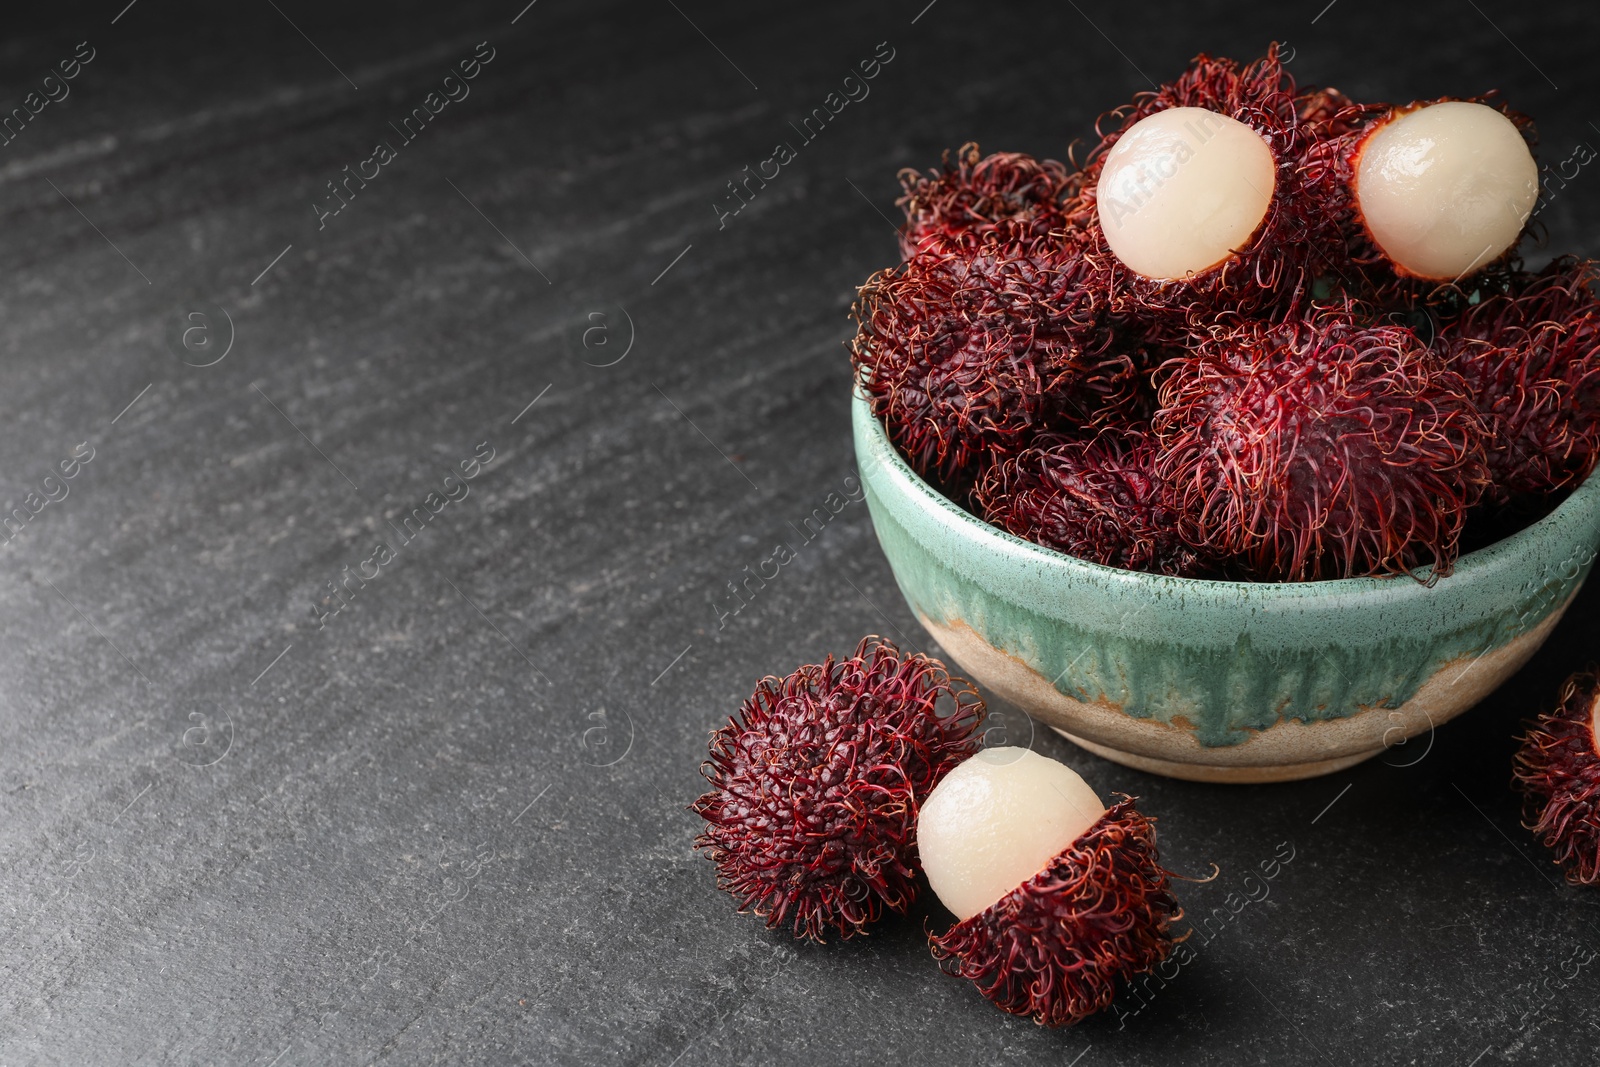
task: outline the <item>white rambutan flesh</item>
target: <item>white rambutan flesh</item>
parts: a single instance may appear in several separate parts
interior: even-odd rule
[[[1219,265],[1247,244],[1265,217],[1275,189],[1276,167],[1272,151],[1261,135],[1240,121],[1203,108],[1179,107],[1159,111],[1130,126],[1109,151],[1097,186],[1096,201],[1100,224],[1110,248],[1129,269],[1154,280],[1180,279]]]
[[[1377,127],[1361,144],[1355,175],[1357,205],[1370,238],[1402,273],[1427,279],[1452,280],[1492,263],[1517,241],[1538,196],[1538,168],[1520,131],[1503,113],[1487,105],[1466,101],[1445,101],[1398,113]]]
[[[928,797],[919,816],[917,831],[920,862],[937,897],[962,921],[976,915],[1038,873],[1101,817],[1107,809],[1091,787],[1071,768],[1026,749],[1007,747],[984,750],[953,769]]]

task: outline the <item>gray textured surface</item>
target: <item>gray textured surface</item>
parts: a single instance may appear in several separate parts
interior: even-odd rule
[[[1194,940],[1195,959],[1142,1010],[1056,1034],[1002,1015],[935,968],[921,941],[932,905],[854,945],[797,948],[734,911],[690,846],[704,739],[762,674],[850,647],[869,630],[926,643],[898,597],[861,505],[851,505],[741,613],[717,625],[726,590],[850,473],[844,313],[856,283],[892,258],[893,173],[963,141],[1057,155],[1105,110],[1203,48],[1245,56],[1287,38],[1297,73],[1365,96],[1402,99],[1499,87],[1541,122],[1549,162],[1594,142],[1596,16],[1575,4],[1221,6],[1033,5],[1000,15],[969,0],[779,10],[701,0],[636,5],[519,2],[210,5],[116,0],[7,13],[0,102],[11,109],[84,39],[96,56],[0,155],[0,493],[17,505],[81,441],[95,457],[0,553],[0,1063],[639,1063],[872,1062],[1577,1064],[1595,1062],[1600,897],[1565,888],[1521,829],[1507,784],[1511,730],[1596,648],[1592,589],[1529,668],[1464,720],[1377,762],[1298,786],[1216,788],[1153,779],[1037,738],[1104,788],[1143,795],[1174,869],[1221,876],[1181,890],[1195,919],[1225,908]],[[485,39],[496,58],[323,229],[310,204]],[[882,40],[896,58],[750,205],[718,227],[726,181],[758,162]],[[320,630],[311,611],[323,585],[360,561],[485,441],[495,459]],[[1600,177],[1585,168],[1545,211],[1555,249],[1600,254]],[[1295,858],[1236,913],[1223,902],[1288,840]]]

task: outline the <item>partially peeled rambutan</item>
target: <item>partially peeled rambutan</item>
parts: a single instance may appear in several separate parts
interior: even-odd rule
[[[1461,374],[1486,423],[1492,502],[1505,505],[1521,497],[1540,497],[1579,483],[1592,471],[1600,454],[1600,303],[1592,288],[1598,274],[1595,263],[1564,256],[1537,273],[1512,273],[1505,291],[1485,296],[1443,327],[1439,344],[1451,369]]]
[[[1222,318],[1192,355],[1168,361],[1152,425],[1163,446],[1161,463],[1185,541],[1241,563],[1256,580],[1293,581],[1409,572],[1427,563],[1436,577],[1452,570],[1466,516],[1486,488],[1485,430],[1461,377],[1445,367],[1406,326],[1362,323],[1348,305],[1276,323]]]
[[[733,720],[712,734],[709,758],[701,770],[713,788],[691,806],[708,824],[694,843],[717,864],[719,886],[773,928],[788,927],[798,937],[822,942],[830,932],[849,939],[885,912],[904,912],[916,895],[915,826],[921,804],[945,774],[980,747],[984,704],[970,684],[950,676],[940,662],[920,654],[903,654],[889,641],[869,636],[848,659],[805,665],[784,678],[764,678]]]
[[[898,201],[907,218],[901,237],[902,254],[908,260],[920,250],[926,238],[936,235],[982,234],[1006,222],[1019,223],[1040,234],[1064,228],[1062,202],[1073,186],[1073,172],[1056,160],[1040,160],[1023,153],[996,153],[983,157],[977,144],[968,142],[956,153],[954,161],[946,150],[941,168],[926,175],[907,167],[898,174],[904,192]]]
[[[1030,448],[988,469],[973,492],[985,520],[1017,536],[1072,556],[1111,567],[1181,576],[1194,576],[1204,570],[1201,555],[1179,538],[1165,483],[1157,467],[1157,445],[1152,436],[1144,431],[1107,429],[1088,439],[1043,434]]]
[[[1070,768],[1023,748],[988,749],[951,772],[924,806],[918,827],[920,856],[934,891],[959,920],[948,932],[929,938],[934,955],[1003,1010],[1051,1027],[1074,1024],[1110,1005],[1121,982],[1164,961],[1175,945],[1169,929],[1182,915],[1159,861],[1153,823],[1126,797],[1106,809],[1093,790]]]
[[[1101,137],[1086,157],[1081,186],[1067,208],[1069,224],[1084,231],[1094,287],[1106,293],[1113,317],[1157,340],[1173,341],[1169,324],[1181,324],[1185,315],[1229,309],[1256,316],[1295,305],[1321,268],[1316,259],[1325,227],[1320,206],[1308,195],[1300,173],[1300,162],[1313,136],[1313,127],[1300,117],[1301,100],[1274,44],[1265,58],[1247,65],[1201,55],[1175,80],[1102,117],[1096,128]],[[1196,206],[1184,226],[1163,213],[1148,236],[1150,243],[1185,241],[1197,249],[1186,270],[1152,274],[1130,266],[1112,249],[1107,230],[1137,223],[1143,212],[1189,203]],[[1212,188],[1225,177],[1230,183],[1229,200],[1248,195],[1258,201],[1237,232],[1217,230],[1216,218],[1238,205],[1211,202]],[[1168,110],[1175,114],[1170,127],[1145,133],[1149,123]],[[1118,144],[1128,137],[1141,138],[1138,147],[1119,153]],[[1196,163],[1194,190],[1183,183],[1192,158]],[[1207,150],[1223,153],[1219,160],[1208,159]]]
[[[1325,117],[1301,164],[1306,189],[1332,224],[1331,255],[1344,263],[1340,272],[1347,290],[1389,304],[1417,304],[1441,287],[1509,265],[1537,198],[1538,176],[1530,148],[1536,139],[1531,120],[1508,108],[1491,92],[1476,98],[1440,98],[1398,107],[1381,104],[1354,105]]]
[[[1082,284],[1086,265],[1074,246],[1005,223],[982,235],[929,238],[923,250],[901,266],[872,275],[852,310],[859,327],[851,346],[859,382],[895,444],[919,474],[956,487],[972,477],[980,460],[995,460],[1018,451],[1034,434],[1057,426],[1085,424],[1134,396],[1137,384],[1133,357],[1110,351],[1097,298]]]
[[[1573,675],[1563,686],[1554,709],[1539,716],[1521,740],[1514,764],[1513,780],[1524,794],[1524,823],[1553,854],[1570,884],[1600,885],[1600,742],[1597,738],[1596,712],[1600,709],[1600,676],[1593,669]]]

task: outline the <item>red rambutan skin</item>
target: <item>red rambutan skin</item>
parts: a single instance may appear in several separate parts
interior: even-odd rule
[[[1176,535],[1177,516],[1168,503],[1169,493],[1156,465],[1157,447],[1151,435],[1137,430],[1106,430],[1087,440],[1044,434],[1032,447],[988,469],[973,492],[985,520],[1017,536],[1072,556],[1107,566],[1179,576],[1195,576],[1204,570],[1202,557]]]
[[[1600,884],[1600,758],[1592,725],[1593,709],[1600,696],[1600,676],[1592,669],[1571,676],[1562,688],[1555,708],[1539,716],[1521,739],[1514,763],[1513,781],[1524,794],[1524,824],[1552,852],[1570,884]]]
[[[1153,425],[1163,447],[1159,468],[1169,484],[1184,540],[1243,566],[1246,578],[1287,581],[1405,573],[1430,563],[1435,577],[1452,570],[1467,510],[1481,498],[1488,481],[1484,426],[1460,376],[1446,369],[1409,328],[1391,324],[1362,324],[1346,306],[1275,324],[1223,318],[1191,356],[1168,361]]]
[[[1386,109],[1387,105],[1362,104],[1355,102],[1335,88],[1306,86],[1301,88],[1296,104],[1300,120],[1310,128],[1313,141],[1321,141],[1345,135],[1360,127],[1374,113]]]
[[[915,826],[921,803],[948,771],[978,750],[985,705],[968,682],[950,677],[941,662],[919,654],[902,655],[892,642],[868,636],[849,659],[802,666],[785,678],[765,677],[727,725],[714,732],[702,772],[713,788],[691,806],[708,824],[695,842],[717,865],[718,885],[773,928],[789,927],[795,936],[821,942],[830,932],[848,940],[887,911],[905,912],[916,894]]]
[[[1132,356],[1110,352],[1099,299],[1084,285],[1086,266],[1075,245],[1007,221],[982,234],[931,235],[917,255],[898,267],[871,276],[852,310],[859,327],[851,348],[860,383],[895,444],[919,474],[955,486],[971,478],[980,460],[996,461],[1015,452],[1040,430],[1088,423],[1136,396],[1137,380]]]
[[[909,167],[898,174],[904,192],[898,201],[908,220],[901,233],[902,256],[912,258],[930,236],[979,235],[1009,220],[1041,234],[1064,229],[1062,202],[1074,186],[1074,175],[1065,164],[1054,160],[1040,160],[1023,153],[996,153],[983,157],[976,142],[962,145],[953,162],[947,150],[940,169],[923,174]]]
[[[1045,1026],[1072,1025],[1109,1006],[1121,982],[1164,961],[1175,945],[1168,930],[1182,915],[1158,858],[1153,822],[1135,809],[1133,799],[1124,797],[1039,873],[983,911],[930,940],[936,958],[953,962],[953,973],[972,980],[985,997],[1010,1014],[1028,1016]]]
[[[1504,291],[1484,297],[1442,328],[1439,345],[1451,369],[1461,374],[1486,423],[1489,435],[1488,464],[1492,480],[1491,503],[1508,504],[1520,497],[1544,496],[1581,482],[1592,471],[1600,454],[1600,304],[1592,288],[1598,272],[1595,263],[1563,256],[1538,273],[1514,272]]]
[[[1079,190],[1067,205],[1068,224],[1083,231],[1087,246],[1085,257],[1094,269],[1092,284],[1107,294],[1109,310],[1125,329],[1155,343],[1181,341],[1171,331],[1187,317],[1204,319],[1225,308],[1258,315],[1294,306],[1309,289],[1311,278],[1322,268],[1319,249],[1327,242],[1322,209],[1308,193],[1300,174],[1301,159],[1314,137],[1314,127],[1300,118],[1300,101],[1293,77],[1284,69],[1274,44],[1265,57],[1247,65],[1200,54],[1177,80],[1138,96],[1131,104],[1107,113],[1095,124],[1099,140],[1087,155]],[[1200,107],[1239,121],[1264,137],[1276,164],[1274,192],[1262,222],[1247,243],[1221,264],[1179,280],[1152,280],[1126,267],[1107,244],[1098,213],[1097,186],[1108,152],[1128,129],[1154,113],[1176,107]]]

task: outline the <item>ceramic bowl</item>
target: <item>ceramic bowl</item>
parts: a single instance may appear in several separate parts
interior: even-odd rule
[[[931,488],[903,461],[859,392],[852,403],[855,449],[876,534],[908,604],[961,672],[1093,753],[1139,769],[1185,779],[1219,782],[1278,782],[1335,772],[1438,725],[1477,703],[1528,660],[1553,629],[1590,570],[1600,542],[1600,477],[1591,477],[1545,519],[1495,544],[1460,557],[1454,572],[1429,586],[1406,576],[1297,583],[1247,583],[1176,578],[1104,567],[1021,540],[976,518]]]

